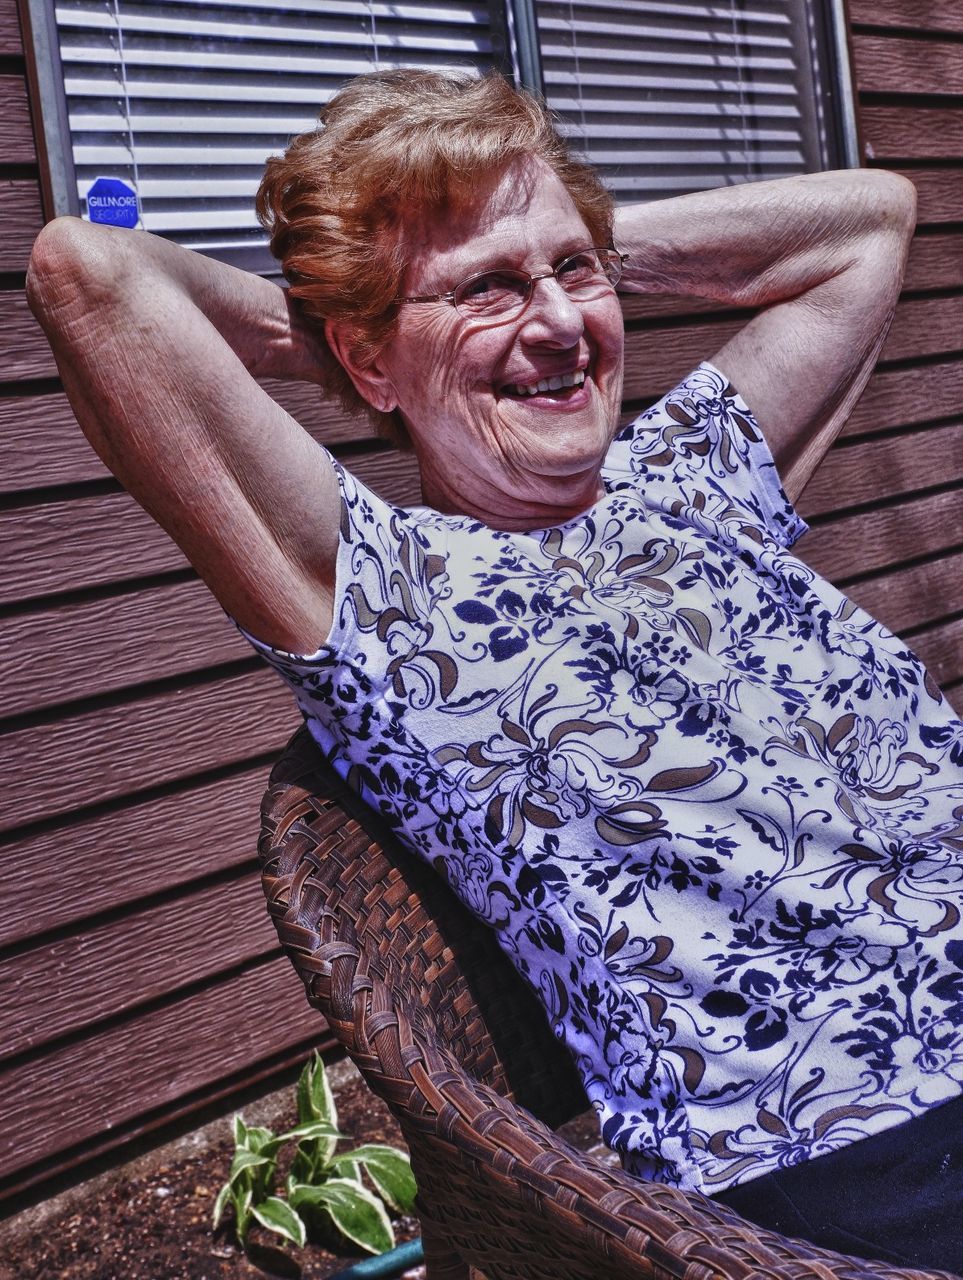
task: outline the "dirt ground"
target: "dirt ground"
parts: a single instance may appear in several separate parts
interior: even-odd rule
[[[255,1225],[248,1257],[235,1244],[232,1219],[213,1232],[211,1218],[215,1197],[227,1174],[234,1146],[226,1134],[206,1149],[153,1163],[141,1172],[135,1164],[130,1175],[93,1186],[89,1195],[70,1196],[71,1204],[61,1212],[27,1225],[11,1219],[0,1225],[0,1280],[262,1280],[275,1276],[323,1280],[366,1255],[359,1251],[333,1252],[311,1244],[303,1250],[280,1246],[280,1238]],[[383,1142],[403,1147],[399,1129],[388,1112],[355,1074],[335,1089],[341,1130],[352,1139],[351,1146],[366,1142]],[[398,1244],[420,1234],[416,1219],[406,1218],[394,1223]],[[280,1122],[295,1124],[293,1088],[289,1112]],[[413,1280],[420,1271],[406,1273]]]

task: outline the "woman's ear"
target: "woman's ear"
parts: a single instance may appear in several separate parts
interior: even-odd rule
[[[384,414],[390,414],[399,406],[393,382],[389,375],[382,370],[378,359],[364,364],[359,360],[357,338],[349,327],[329,318],[325,321],[324,330],[327,342],[332,352],[348,374],[357,391],[365,401]]]

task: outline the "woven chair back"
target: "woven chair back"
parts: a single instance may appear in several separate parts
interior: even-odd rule
[[[493,935],[460,905],[439,875],[408,853],[327,767],[306,731],[301,730],[274,769],[262,809],[261,859],[264,888],[280,940],[306,986],[307,995],[355,1061],[372,1090],[386,1101],[402,1125],[416,1176],[428,1280],[469,1280],[469,1264],[482,1269],[486,1280],[931,1280],[939,1275],[848,1258],[755,1228],[713,1200],[638,1180],[586,1157],[551,1130],[587,1106],[582,1086],[566,1053],[550,1034],[543,1011],[494,942]]]
[[[445,883],[443,864],[433,870],[407,851],[324,761],[305,728],[297,733],[274,770],[262,809],[261,859],[262,881],[278,934],[305,985],[309,1001],[322,1012],[351,1053],[358,1047],[354,990],[339,988],[339,982],[357,986],[361,974],[381,982],[425,1043],[439,1042],[469,1075],[530,1110],[552,1128],[586,1109],[588,1103],[570,1057],[551,1034],[543,1009],[497,945],[493,933],[466,910]]]

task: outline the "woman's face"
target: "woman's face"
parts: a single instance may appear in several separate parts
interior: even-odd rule
[[[401,305],[398,329],[369,373],[370,398],[386,411],[399,408],[419,456],[425,500],[442,510],[472,514],[497,527],[519,528],[560,522],[583,510],[600,496],[599,469],[617,428],[623,377],[623,321],[614,289],[589,302],[575,302],[552,277],[538,281],[524,313],[508,322],[487,326],[463,315],[447,302]],[[469,276],[493,267],[511,267],[536,275],[550,270],[566,255],[590,246],[593,240],[563,184],[543,162],[529,158],[510,167],[483,187],[472,211],[458,218],[436,216],[408,230],[410,264],[404,283],[405,296],[448,292]],[[517,390],[557,376],[583,378],[582,384],[531,395]]]

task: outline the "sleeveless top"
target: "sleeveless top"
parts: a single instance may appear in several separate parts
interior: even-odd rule
[[[963,727],[911,651],[788,551],[805,526],[789,505],[751,411],[717,370],[706,363],[616,438],[603,468],[605,494],[595,506],[564,524],[523,533],[495,531],[473,519],[391,506],[338,466],[343,511],[334,622],[328,642],[312,655],[289,655],[248,637],[291,686],[314,737],[336,768],[496,933],[574,1058],[609,1144],[629,1171],[710,1194],[879,1132],[959,1094],[963,1086]]]

